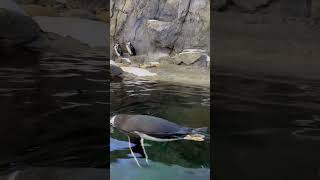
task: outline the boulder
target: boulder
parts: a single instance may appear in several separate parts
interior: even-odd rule
[[[199,61],[202,56],[202,53],[196,52],[194,53],[182,53],[178,54],[173,57],[173,61],[174,63],[179,65],[182,64],[189,65],[193,64],[197,61]]]
[[[9,46],[24,45],[30,43],[35,40],[40,36],[41,32],[41,30],[37,23],[33,21],[33,19],[18,12],[13,11],[0,8],[0,25],[1,29],[0,34],[0,46]]]
[[[123,70],[112,60],[110,60],[110,73],[111,77],[121,76],[123,74]]]
[[[174,64],[181,65],[186,65],[191,66],[189,65],[200,67],[206,67],[210,65],[210,57],[206,54],[202,52],[182,52],[184,53],[180,53],[174,56],[172,59],[174,63]]]

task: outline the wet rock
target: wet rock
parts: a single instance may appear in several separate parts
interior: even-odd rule
[[[119,75],[123,74],[123,70],[112,60],[110,60],[110,73],[111,77],[121,76]]]
[[[0,25],[1,29],[0,34],[0,46],[8,46],[25,45],[35,40],[40,36],[41,30],[37,23],[33,21],[31,17],[26,16],[20,13],[13,11],[0,8]]]
[[[158,74],[154,73],[153,73],[145,69],[140,68],[136,67],[121,67],[121,69],[125,72],[132,74],[139,77],[150,76],[154,76]]]

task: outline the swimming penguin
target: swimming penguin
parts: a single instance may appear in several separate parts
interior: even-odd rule
[[[123,52],[119,43],[117,43],[114,45],[114,49],[117,56],[119,57],[123,55]]]
[[[131,43],[132,42],[127,42],[126,44],[126,48],[130,56],[135,56],[136,54],[135,49]]]
[[[117,129],[121,132],[125,133],[128,137],[129,147],[132,154],[139,167],[141,167],[134,154],[130,146],[132,139],[135,144],[140,141],[140,144],[143,150],[144,156],[146,159],[147,164],[148,162],[148,156],[145,150],[144,145],[144,139],[159,142],[164,142],[171,141],[182,140],[205,141],[207,128],[192,128],[184,127],[161,118],[145,115],[135,115],[119,114],[111,117],[110,122],[111,127]]]

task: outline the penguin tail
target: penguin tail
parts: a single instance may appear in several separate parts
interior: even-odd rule
[[[200,128],[196,128],[192,130],[192,133],[195,134],[208,134],[208,127],[202,127]]]

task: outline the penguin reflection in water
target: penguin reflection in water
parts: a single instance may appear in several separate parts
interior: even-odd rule
[[[131,148],[131,140],[135,144],[140,145],[142,149],[147,165],[148,163],[148,156],[145,149],[144,144],[144,139],[159,142],[163,142],[181,140],[203,141],[207,138],[205,134],[206,134],[207,128],[192,128],[184,127],[161,118],[145,115],[133,115],[119,114],[111,117],[110,122],[111,128],[116,128],[121,132],[127,135],[128,138],[129,148],[138,166],[141,167]]]

